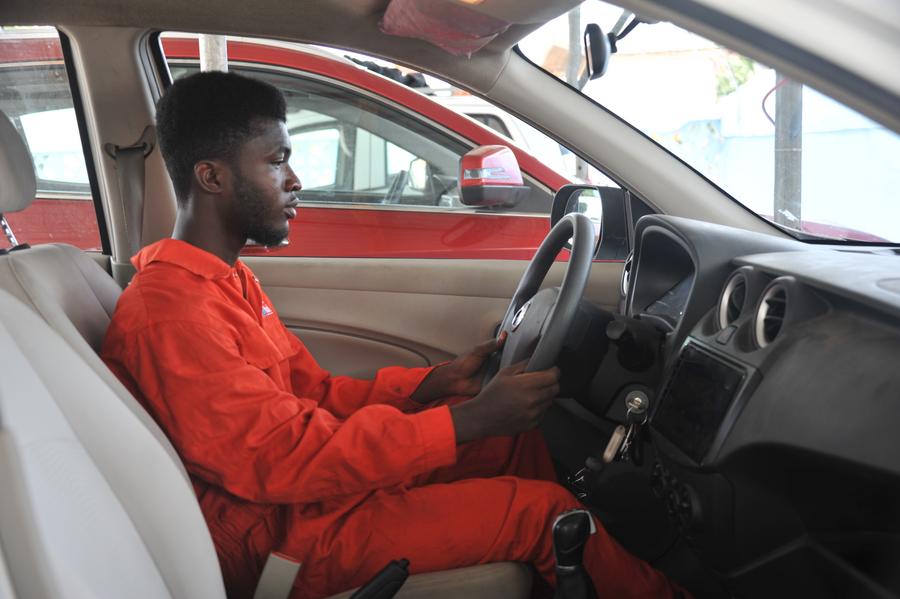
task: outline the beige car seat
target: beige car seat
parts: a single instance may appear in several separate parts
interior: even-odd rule
[[[21,598],[120,597],[225,598],[225,593],[215,550],[182,462],[160,428],[101,361],[97,353],[121,290],[111,277],[84,252],[62,243],[13,250],[0,255],[0,478],[3,482],[0,506],[0,598],[8,593]],[[397,597],[439,599],[454,597],[528,597],[531,586],[531,570],[522,564],[498,563],[410,577]],[[35,178],[30,153],[11,122],[0,111],[0,215],[26,209],[35,195]]]

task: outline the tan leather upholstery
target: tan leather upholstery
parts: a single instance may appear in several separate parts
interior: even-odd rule
[[[519,563],[504,562],[415,575],[410,577],[395,597],[399,599],[467,599],[510,598],[529,597],[532,584],[532,572],[529,567]],[[329,599],[348,599],[356,589],[334,596]]]
[[[0,111],[0,148],[4,148],[0,153],[0,214],[19,211],[26,208],[31,204],[36,192],[36,179],[29,150],[22,141],[18,133],[6,115]]]
[[[71,246],[60,244],[53,244],[24,249],[0,256],[0,287],[34,309],[94,370],[154,436],[186,479],[187,475],[177,454],[165,435],[155,422],[105,365],[97,355],[121,290],[109,275],[83,252]]]

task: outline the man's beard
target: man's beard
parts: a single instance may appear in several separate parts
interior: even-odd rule
[[[267,247],[277,246],[286,239],[289,231],[288,227],[277,229],[267,222],[268,215],[264,192],[255,186],[239,173],[236,173],[235,191],[237,216],[243,224],[243,235],[248,239]]]

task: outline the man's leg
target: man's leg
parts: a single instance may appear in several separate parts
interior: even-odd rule
[[[414,484],[421,485],[436,483],[445,483],[472,478],[486,478],[503,475],[508,475],[537,480],[556,481],[556,474],[541,431],[535,430],[509,437],[492,437],[458,446],[456,464],[441,468],[416,478]]]
[[[285,542],[279,550],[304,562],[291,599],[321,597],[363,584],[392,559],[409,558],[413,574],[502,561],[518,561],[532,564],[551,585],[555,583],[551,525],[557,514],[581,506],[566,490],[554,483],[509,477],[470,479],[448,484],[433,484],[410,489],[387,490],[376,492],[338,517],[325,516],[309,519],[310,511],[299,509],[288,528]],[[590,537],[585,552],[585,564],[600,595],[606,597],[671,597],[673,588],[663,575],[621,548],[598,523],[598,532]]]

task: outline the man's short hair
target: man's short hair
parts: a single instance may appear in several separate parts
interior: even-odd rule
[[[286,103],[280,91],[268,83],[235,74],[211,71],[198,73],[179,79],[166,92],[157,105],[157,138],[179,202],[183,203],[190,193],[194,165],[200,160],[221,159],[233,164],[238,151],[247,140],[255,136],[260,118],[286,121]]]

